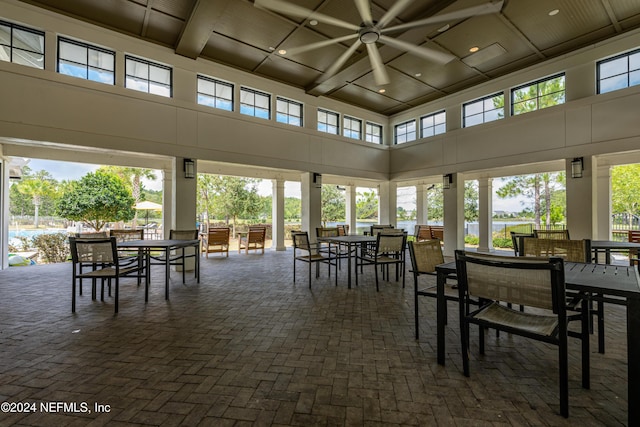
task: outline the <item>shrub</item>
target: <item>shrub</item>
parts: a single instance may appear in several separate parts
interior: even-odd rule
[[[474,235],[466,235],[465,238],[465,243],[471,245],[478,245],[479,243],[479,237]]]
[[[498,237],[493,239],[493,246],[499,248],[513,248],[513,244],[511,239],[509,238]]]
[[[40,259],[45,262],[52,263],[65,262],[68,258],[70,254],[68,239],[68,235],[65,233],[56,233],[52,234],[41,234],[33,237],[33,244],[38,250]]]

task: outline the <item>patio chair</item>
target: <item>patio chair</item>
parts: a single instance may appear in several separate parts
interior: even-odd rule
[[[464,375],[470,377],[469,358],[469,324],[477,324],[480,329],[479,348],[480,354],[485,354],[484,329],[491,328],[558,346],[559,387],[560,393],[560,414],[565,417],[569,416],[568,391],[568,319],[565,301],[564,265],[561,258],[542,259],[537,258],[509,257],[471,253],[457,250],[455,254],[458,280],[461,347]],[[583,387],[589,389],[589,372],[588,327],[587,312],[582,312],[580,337],[583,341],[582,352]],[[505,302],[535,308],[533,312],[523,312],[511,309],[499,302]],[[468,299],[475,297],[482,301],[480,307],[471,311]]]
[[[210,227],[207,233],[202,234],[202,250],[208,259],[209,253],[217,253],[226,254],[226,258],[229,256],[230,236],[230,227]]]
[[[429,225],[416,225],[415,228],[415,241],[418,242],[429,240],[432,240],[431,231],[431,229]]]
[[[404,272],[405,264],[405,249],[407,236],[407,232],[394,232],[392,233],[380,232],[377,236],[375,245],[370,249],[365,247],[361,248],[360,254],[356,256],[356,286],[358,283],[358,263],[362,267],[368,265],[374,265],[376,284],[376,290],[379,291],[379,282],[378,267],[380,267],[384,278],[389,281],[389,265],[395,265],[396,269],[396,282],[401,274],[402,278],[402,286],[405,287],[405,276]]]
[[[147,266],[134,264],[125,268],[120,265],[116,241],[115,237],[103,238],[83,238],[69,237],[72,260],[72,312],[75,312],[76,306],[76,282],[84,278],[98,279],[106,279],[111,286],[111,280],[115,281],[114,313],[118,313],[119,307],[119,278],[132,275],[145,277],[145,286],[148,286],[146,270]],[[104,280],[101,287],[101,301],[104,301]],[[90,271],[83,271],[82,266],[91,267]]]
[[[514,256],[522,256],[521,250],[523,246],[522,242],[524,238],[530,237],[534,237],[534,233],[519,233],[512,231],[509,233],[511,234],[512,244],[514,252]]]
[[[337,224],[338,230],[338,235],[341,236],[349,235],[349,225],[347,224],[339,224],[338,226]]]
[[[640,230],[628,230],[628,242],[640,243]],[[629,262],[631,266],[640,263],[640,259],[638,259],[638,249],[629,249]]]
[[[370,235],[375,236],[380,233],[388,231],[394,229],[394,226],[390,224],[388,225],[383,225],[380,224],[376,225],[372,225],[370,228]]]
[[[332,252],[327,252],[323,253],[319,251],[320,247],[319,243],[309,243],[308,232],[292,231],[291,234],[293,242],[293,281],[295,284],[296,274],[296,262],[303,262],[308,264],[309,268],[308,272],[309,276],[309,288],[311,288],[311,265],[316,264],[316,278],[319,278],[319,264],[323,263],[328,265],[328,271],[329,277],[331,272],[331,264],[335,265],[332,256]],[[335,282],[337,287],[337,269],[336,267]]]
[[[260,249],[263,255],[265,248],[266,230],[266,226],[250,226],[247,234],[240,237],[238,244],[238,252],[240,253],[242,249],[245,249],[245,253],[248,254],[250,250],[255,250],[256,252]]]
[[[186,260],[189,258],[196,258],[196,253],[187,252],[187,248],[181,248],[165,255],[155,256],[151,256],[150,259],[158,262],[151,262],[152,265],[166,265],[167,261],[171,265],[180,267],[182,271],[182,280],[183,284],[186,283]],[[198,240],[198,229],[186,230],[176,230],[170,229],[169,240]],[[165,260],[165,256],[169,256],[169,260]],[[195,273],[197,277],[197,267]],[[199,248],[195,248],[196,252]]]
[[[442,243],[444,240],[444,226],[432,225],[431,227],[430,225],[431,238],[440,240]]]
[[[136,264],[141,267],[144,262],[144,253],[142,249],[136,251],[119,249],[118,253],[119,255],[119,262],[121,267],[128,267]],[[142,229],[135,230],[129,229],[112,229],[110,232],[110,237],[114,237],[118,243],[135,240],[144,240],[144,230]],[[139,275],[138,280],[138,286],[141,282],[141,278]]]
[[[539,229],[541,230],[534,230],[533,232],[534,236],[533,237],[545,239],[551,239],[568,240],[570,239],[569,235],[569,231],[567,229],[557,230],[545,230]]]
[[[86,232],[74,233],[74,237],[79,238],[95,238],[102,239],[110,237],[107,232],[101,231],[103,232]],[[92,280],[92,299],[96,299],[96,280],[94,277]],[[83,281],[80,277],[79,282],[79,295],[83,295]],[[96,269],[89,265],[80,265],[79,268],[80,274],[83,269],[90,267]],[[108,295],[111,296],[111,288],[109,285],[108,290]]]

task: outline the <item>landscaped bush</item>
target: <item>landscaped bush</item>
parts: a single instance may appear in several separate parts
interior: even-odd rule
[[[478,245],[479,243],[479,237],[474,235],[466,235],[465,238],[465,244],[472,245]]]
[[[65,262],[68,258],[70,254],[68,238],[68,234],[64,233],[55,233],[53,234],[41,234],[33,237],[33,244],[38,250],[40,260],[49,263]]]
[[[509,238],[498,237],[493,239],[493,246],[497,248],[513,248],[513,243],[511,239]]]

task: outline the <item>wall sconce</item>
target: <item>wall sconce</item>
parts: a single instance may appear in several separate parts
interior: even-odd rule
[[[313,173],[313,183],[314,183],[316,188],[322,188],[322,175],[319,173]]]
[[[579,158],[574,158],[571,162],[571,177],[574,178],[582,178],[583,176],[584,165],[583,164],[583,157],[577,157]]]
[[[195,161],[191,159],[185,158],[184,161],[184,177],[187,179],[194,179],[195,177]]]
[[[453,180],[452,178],[452,174],[447,174],[443,175],[443,185],[442,183],[443,189],[450,189]]]

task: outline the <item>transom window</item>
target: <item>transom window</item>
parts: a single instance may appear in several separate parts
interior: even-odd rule
[[[491,95],[463,104],[463,127],[468,127],[480,124],[497,120],[504,118],[504,93],[497,93],[492,95]]]
[[[242,86],[240,93],[240,113],[243,114],[269,120],[270,118],[270,105],[271,95],[263,92],[248,88]]]
[[[59,73],[79,78],[112,85],[115,84],[115,52],[94,46],[81,42],[60,37],[58,40],[58,59],[57,68]]]
[[[41,69],[44,69],[44,59],[45,55],[44,46],[45,36],[43,32],[2,21],[0,21],[0,60],[28,66]]]
[[[597,93],[601,94],[633,86],[640,84],[640,49],[635,51],[597,62],[597,85],[598,83]]]
[[[317,121],[318,131],[339,135],[339,114],[328,110],[318,109],[317,112]]]
[[[366,122],[365,129],[365,141],[375,143],[382,144],[382,129],[383,129],[382,125],[377,124],[369,122]]]
[[[347,116],[343,116],[343,136],[350,138],[357,139],[361,139],[362,129],[362,120]]]
[[[198,104],[229,111],[233,111],[233,99],[234,85],[230,83],[199,75],[197,78],[197,100]]]
[[[134,90],[167,97],[172,97],[172,68],[143,59],[129,56],[125,57],[125,87]]]
[[[416,120],[412,120],[395,125],[394,132],[395,139],[395,143],[398,144],[416,140],[417,137],[416,132]]]
[[[544,79],[512,89],[511,94],[511,103],[512,115],[517,115],[565,103],[565,75],[561,74]]]
[[[421,117],[420,120],[421,137],[424,138],[442,134],[446,132],[446,115],[445,111],[438,112]]]
[[[303,107],[302,103],[280,97],[277,97],[276,104],[276,121],[279,122],[301,127],[303,124]]]

